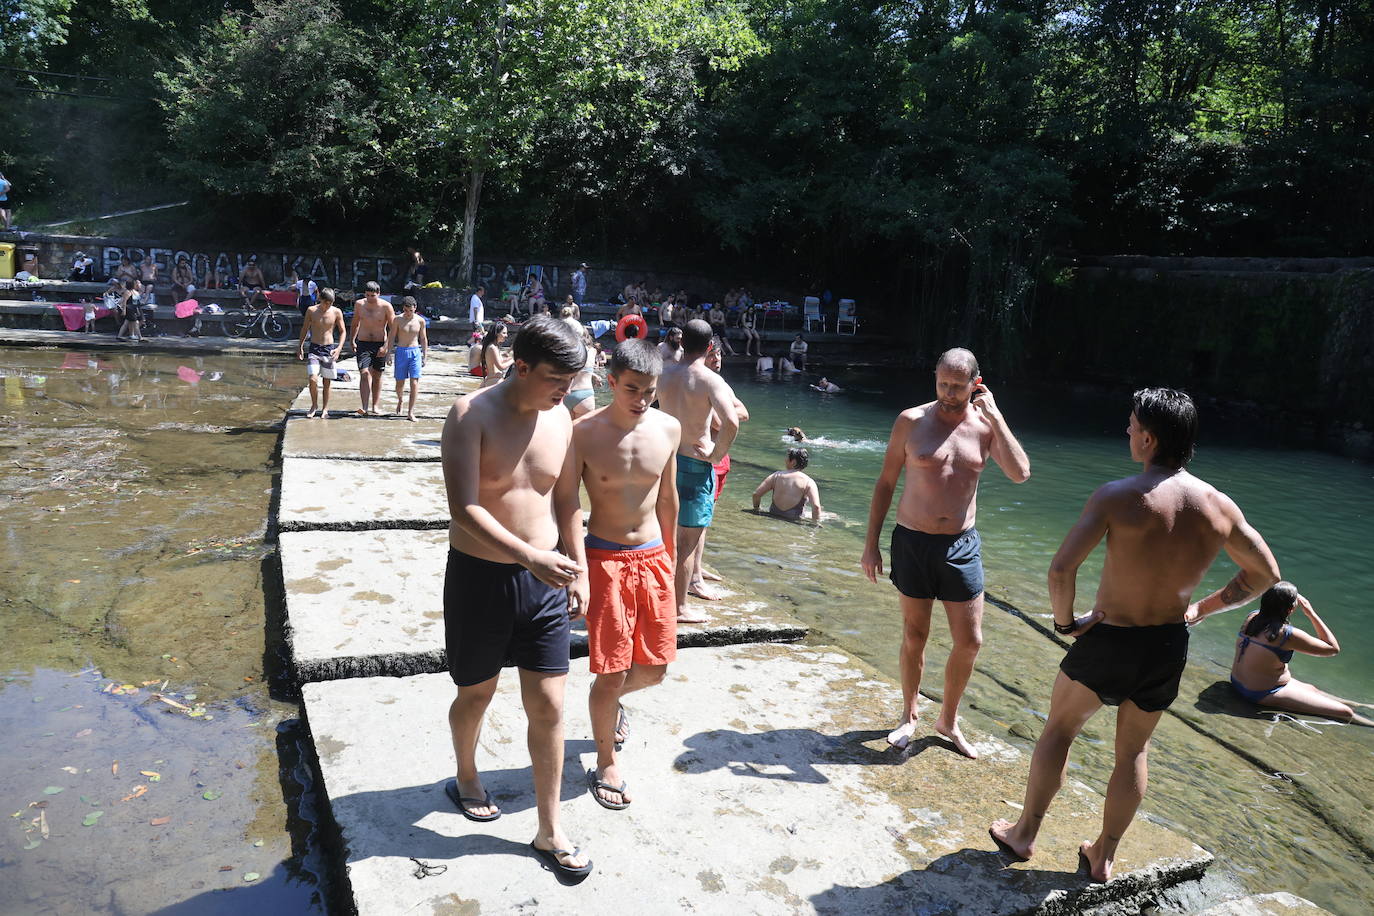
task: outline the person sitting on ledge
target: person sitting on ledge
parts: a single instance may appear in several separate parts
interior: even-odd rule
[[[821,508],[817,483],[803,471],[809,464],[809,452],[803,448],[793,448],[788,450],[785,470],[771,473],[752,494],[754,511],[759,511],[762,496],[766,493],[772,493],[768,514],[778,518],[796,521],[800,520],[809,501],[812,521],[820,524]]]
[[[1328,717],[1365,726],[1374,726],[1374,721],[1355,713],[1349,703],[1291,676],[1288,664],[1295,652],[1321,657],[1335,656],[1341,649],[1334,634],[1292,583],[1281,580],[1262,595],[1259,609],[1247,617],[1238,634],[1230,681],[1235,693],[1259,706]],[[1311,635],[1292,626],[1289,619],[1296,608],[1300,608],[1317,635]]]

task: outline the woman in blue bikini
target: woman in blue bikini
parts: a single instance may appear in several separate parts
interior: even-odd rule
[[[1347,702],[1291,676],[1287,665],[1295,652],[1323,657],[1336,655],[1340,650],[1336,637],[1291,582],[1280,581],[1263,594],[1259,610],[1249,615],[1239,632],[1230,680],[1234,690],[1242,697],[1261,706],[1328,717],[1374,727],[1374,722],[1356,713]],[[1311,635],[1293,627],[1289,620],[1294,608],[1300,608],[1317,635]]]

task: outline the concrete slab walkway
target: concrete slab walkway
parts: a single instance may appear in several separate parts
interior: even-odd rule
[[[996,738],[971,734],[984,758],[974,763],[956,755],[927,730],[906,755],[886,748],[884,724],[900,698],[896,687],[847,653],[821,646],[750,645],[683,651],[662,686],[635,696],[629,708],[632,730],[622,759],[634,802],[626,812],[604,811],[587,792],[585,771],[596,763],[585,704],[590,677],[580,661],[569,680],[562,811],[566,830],[592,856],[597,870],[581,886],[564,887],[528,852],[537,823],[516,678],[508,671],[486,722],[479,755],[486,786],[505,814],[491,825],[468,822],[452,808],[441,788],[454,769],[445,713],[454,691],[447,675],[359,679],[307,685],[303,694],[330,805],[348,851],[348,879],[360,914],[487,912],[977,913],[1065,912],[1117,900],[1127,913],[1136,895],[1200,875],[1210,860],[1206,851],[1142,817],[1121,845],[1117,881],[1093,886],[1075,872],[1077,843],[1099,829],[1101,796],[1071,780],[1055,804],[1033,862],[1013,865],[995,852],[985,828],[995,818],[1015,814],[1028,762],[1021,752]]]

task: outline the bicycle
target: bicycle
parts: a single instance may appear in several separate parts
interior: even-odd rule
[[[291,322],[276,313],[270,301],[260,309],[238,309],[227,311],[217,320],[221,335],[239,338],[249,336],[257,326],[264,337],[274,341],[283,341],[291,335]]]

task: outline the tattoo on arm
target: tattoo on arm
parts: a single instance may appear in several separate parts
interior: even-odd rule
[[[1227,608],[1246,603],[1257,594],[1257,590],[1250,584],[1245,570],[1241,570],[1225,587],[1218,592],[1217,596],[1223,607]]]

